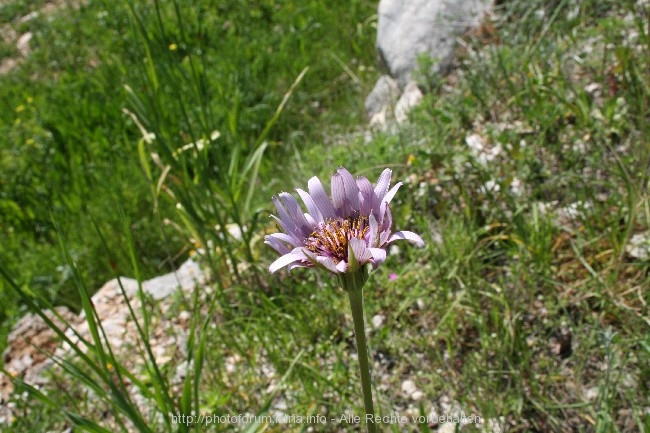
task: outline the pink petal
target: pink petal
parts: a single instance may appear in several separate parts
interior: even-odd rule
[[[279,253],[283,255],[289,253],[291,250],[285,243],[280,240],[273,237],[273,235],[267,235],[269,236],[265,236],[265,238],[264,243],[270,246]]]
[[[293,251],[282,256],[275,260],[269,267],[269,272],[273,273],[281,268],[296,262],[301,262],[299,261],[307,260],[306,256],[298,249],[294,249]]]
[[[361,215],[366,215],[370,214],[372,210],[374,193],[372,185],[368,179],[364,177],[358,177],[356,180],[357,186],[361,194],[362,201],[360,205],[360,211]]]
[[[295,268],[308,267],[311,265],[305,262],[296,262],[291,264],[290,263],[287,267],[287,269],[290,273],[291,271],[291,270]]]
[[[294,223],[301,231],[304,236],[307,236],[312,231],[310,226],[305,218],[304,214],[297,201],[292,195],[285,192],[279,194],[280,199],[284,205]]]
[[[389,230],[384,230],[386,231],[380,231],[379,241],[379,245],[380,247],[384,247],[387,244],[391,234]]]
[[[366,263],[370,260],[372,256],[370,252],[367,248],[365,241],[355,238],[349,239],[349,246],[359,264],[362,265]]]
[[[307,208],[309,213],[313,219],[317,222],[322,222],[323,220],[322,214],[312,198],[309,194],[301,189],[296,190]]]
[[[278,197],[274,196],[272,198],[282,225],[288,233],[295,233],[297,227],[293,219],[285,207],[283,202]]]
[[[348,212],[346,212],[346,196],[344,182],[341,174],[337,172],[332,176],[331,181],[331,191],[332,203],[336,211],[337,216],[344,217],[348,216]]]
[[[371,253],[374,263],[375,267],[379,265],[385,261],[386,257],[386,250],[382,248],[370,248],[367,250]]]
[[[420,236],[410,231],[400,231],[395,233],[389,238],[388,243],[389,244],[397,240],[406,240],[413,243],[417,246],[422,247],[425,245],[424,242]]]
[[[373,206],[378,206],[383,199],[389,187],[392,173],[390,169],[385,169],[381,174],[374,189],[375,199]]]
[[[388,204],[393,198],[399,188],[402,184],[402,182],[398,182],[398,183],[394,185],[391,189],[385,196],[382,201]]]
[[[351,174],[345,168],[341,167],[336,172],[341,175],[345,191],[345,197],[344,199],[351,209],[352,212],[359,212],[360,208],[359,195],[359,189],[355,180]]]
[[[369,216],[369,230],[368,237],[369,235],[368,244],[371,247],[378,245],[378,228],[379,230],[378,224],[375,217],[374,218],[374,214],[371,213]]]
[[[312,177],[308,183],[308,187],[310,195],[315,204],[321,212],[323,219],[327,219],[335,217],[336,213],[334,208],[324,189],[323,185],[317,177]]]
[[[316,259],[317,263],[324,267],[328,270],[332,272],[337,273],[339,272],[336,267],[336,265],[333,260],[329,257],[321,256],[315,256],[315,261]]]
[[[329,257],[317,255],[303,248],[303,252],[309,261],[316,266],[317,266],[334,273],[339,273],[339,272],[333,259]]]
[[[319,221],[314,220],[314,219],[309,213],[305,213],[305,217],[308,222],[310,226],[310,227],[314,228],[320,223],[318,222],[322,222],[322,218],[321,221]]]
[[[379,218],[378,222],[380,231],[390,231],[392,227],[392,214],[389,205],[384,202],[381,207],[381,213],[379,214]]]
[[[289,235],[295,242],[291,242],[297,245],[302,243],[303,236],[299,235],[299,231],[290,219],[285,221],[273,215],[270,216],[275,219],[278,224],[283,228],[287,235]]]
[[[399,188],[403,183],[399,182],[386,194],[381,202],[379,209],[380,214],[382,219],[387,211],[389,214],[390,212],[389,204]],[[389,219],[388,229],[390,227],[390,223],[393,222]]]
[[[273,239],[291,244],[293,247],[297,247],[301,245],[303,243],[301,242],[297,242],[297,239],[284,233],[276,233],[269,235],[265,236],[265,241],[268,239]]]

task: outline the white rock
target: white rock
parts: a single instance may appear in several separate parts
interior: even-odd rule
[[[592,402],[597,400],[599,395],[599,391],[598,387],[593,387],[586,389],[583,394],[583,397],[588,401]]]
[[[32,11],[19,19],[18,22],[22,24],[32,20],[36,18],[40,15],[39,12],[40,11]]]
[[[510,186],[510,190],[513,195],[517,196],[521,196],[524,192],[524,186],[522,181],[517,177],[513,177]]]
[[[415,401],[419,401],[424,399],[425,398],[425,394],[421,390],[417,389],[419,390],[415,390],[411,395],[411,399]]]
[[[34,35],[30,32],[28,32],[24,34],[17,40],[16,47],[17,48],[21,55],[21,56],[26,57],[28,56],[31,50],[29,43]]]
[[[500,190],[500,185],[494,180],[488,180],[482,188],[481,188],[483,192],[487,193],[488,192],[499,192]]]
[[[453,423],[448,422],[443,424],[438,428],[437,432],[440,433],[455,433],[457,425]]]
[[[590,83],[584,87],[584,91],[589,94],[593,96],[597,95],[600,91],[602,86],[598,83]]]
[[[479,25],[483,17],[492,8],[492,0],[457,0],[453,1],[437,0],[381,0],[378,7],[377,48],[391,75],[396,78],[403,89],[411,79],[413,72],[420,67],[419,58],[423,55],[433,59],[432,73],[445,72],[450,66],[457,37],[468,29]]]
[[[642,260],[646,260],[650,259],[650,232],[644,232],[640,233],[637,233],[632,236],[625,248],[626,253],[631,257]]]
[[[472,150],[477,153],[483,152],[483,151],[485,147],[485,143],[483,137],[478,134],[471,134],[465,138],[465,141],[468,146]]]
[[[394,79],[387,75],[383,75],[379,79],[371,92],[366,98],[365,103],[366,116],[370,121],[371,126],[385,126],[386,111],[398,100],[400,91],[397,83]]]
[[[414,81],[410,81],[406,86],[395,108],[395,118],[398,123],[404,123],[407,119],[407,114],[422,100],[423,96],[422,92]]]
[[[407,380],[406,380],[402,383],[401,388],[402,391],[405,395],[410,397],[413,393],[417,391],[417,387],[414,380],[409,379]]]
[[[184,291],[190,291],[194,289],[197,284],[201,284],[205,282],[205,276],[197,263],[190,258],[176,271],[145,281],[142,285],[143,291],[150,294],[155,299],[161,299],[168,296],[179,288]]]
[[[378,329],[382,327],[385,322],[385,318],[382,314],[378,314],[372,317],[372,324],[373,328]]]
[[[232,355],[234,356],[229,356],[225,358],[224,363],[225,369],[227,373],[231,374],[235,372],[237,367],[237,365],[240,359],[238,355]]]

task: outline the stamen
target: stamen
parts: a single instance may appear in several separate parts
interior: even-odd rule
[[[348,246],[349,240],[353,238],[364,239],[369,230],[368,217],[364,216],[359,216],[346,219],[328,219],[317,228],[307,239],[305,243],[308,250],[319,255],[329,257],[337,263],[348,260]]]

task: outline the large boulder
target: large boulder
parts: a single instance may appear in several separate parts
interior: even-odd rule
[[[479,26],[485,14],[491,10],[492,0],[381,0],[378,9],[377,49],[391,76],[397,79],[401,89],[413,78],[413,72],[419,68],[418,59],[423,55],[432,60],[432,73],[444,73],[450,68],[457,37],[461,35],[469,29]]]
[[[409,108],[420,100],[414,87],[427,88],[430,83],[422,82],[428,76],[448,73],[452,62],[457,38],[470,29],[480,26],[486,14],[492,10],[493,0],[381,0],[378,9],[377,49],[381,60],[390,76],[383,76],[373,91],[366,99],[366,112],[372,124],[385,124],[385,113],[400,114],[398,121],[402,120],[405,116],[404,108]],[[399,107],[389,110],[399,98],[391,89],[396,86],[409,95],[404,100],[398,102]],[[420,76],[416,74],[421,66],[420,61],[423,57],[428,59],[427,64],[431,69]]]

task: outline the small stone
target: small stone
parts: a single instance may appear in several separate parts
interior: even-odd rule
[[[478,162],[482,165],[487,165],[487,163],[496,159],[502,152],[502,147],[500,143],[496,143],[490,147],[485,138],[478,134],[471,134],[464,139],[467,145],[472,151],[472,153]]]
[[[457,425],[453,423],[448,422],[443,424],[438,428],[437,432],[440,433],[455,433]]]
[[[288,405],[286,401],[286,400],[281,398],[273,404],[273,408],[279,411],[285,411],[288,409]]]
[[[478,153],[483,151],[485,147],[484,139],[479,135],[477,134],[471,134],[465,138],[465,141],[468,147],[473,150],[473,151]]]
[[[415,401],[419,401],[424,399],[425,397],[425,393],[420,390],[415,390],[411,395],[411,399]]]
[[[503,427],[502,427],[505,423],[505,418],[501,417],[500,419],[493,419],[493,418],[485,420],[484,426],[482,431],[486,433],[503,433]]]
[[[583,395],[586,400],[591,402],[597,400],[599,395],[599,391],[598,387],[591,387],[584,391]]]
[[[381,314],[378,314],[372,317],[372,324],[373,328],[378,329],[382,327],[385,322],[385,316]]]
[[[18,22],[22,24],[23,24],[36,18],[39,16],[39,11],[32,11],[19,19]]]
[[[402,383],[401,388],[402,392],[407,396],[411,396],[413,393],[417,391],[417,387],[416,386],[415,381],[409,379],[407,380],[406,380]]]
[[[641,260],[646,261],[650,258],[650,232],[644,232],[642,233],[637,233],[632,236],[625,248],[626,253],[631,257],[637,259]]]
[[[631,389],[636,389],[638,385],[638,383],[634,376],[629,373],[626,373],[623,377],[621,381],[622,385],[626,388]]]
[[[29,54],[31,50],[29,43],[34,35],[30,32],[28,32],[24,34],[17,40],[16,47],[20,53],[23,57],[27,57]]]
[[[186,322],[190,320],[191,314],[189,311],[184,310],[179,313],[177,317],[179,322]]]
[[[386,126],[386,113],[389,108],[399,98],[399,88],[397,82],[389,76],[385,75],[378,80],[373,89],[366,99],[365,104],[366,115],[370,122],[371,126],[378,126],[382,127]]]
[[[407,114],[423,99],[423,95],[416,83],[411,80],[406,86],[395,108],[395,118],[398,123],[404,123],[407,119]]]
[[[205,283],[206,277],[200,268],[198,264],[191,259],[189,259],[179,267],[177,271],[166,274],[143,282],[142,287],[143,291],[149,294],[156,300],[165,298],[178,290],[180,285],[181,290],[188,292],[192,290],[198,285]]]
[[[513,177],[513,178],[510,185],[510,190],[512,194],[516,196],[520,196],[523,195],[524,191],[524,187],[523,183],[519,178],[515,177]]]
[[[584,87],[584,91],[589,94],[593,96],[597,95],[600,91],[602,86],[598,83],[590,83]]]
[[[531,348],[535,346],[538,340],[537,336],[534,334],[532,334],[526,337],[526,342],[528,347]]]
[[[231,374],[235,372],[237,367],[237,364],[239,360],[239,356],[228,356],[224,361],[224,365],[226,372]]]
[[[33,360],[32,356],[28,353],[21,358],[21,362],[24,366],[26,368],[30,368],[33,364]]]
[[[444,395],[439,398],[439,403],[441,410],[442,414],[448,414],[451,408],[451,402],[449,397],[445,395]]]

